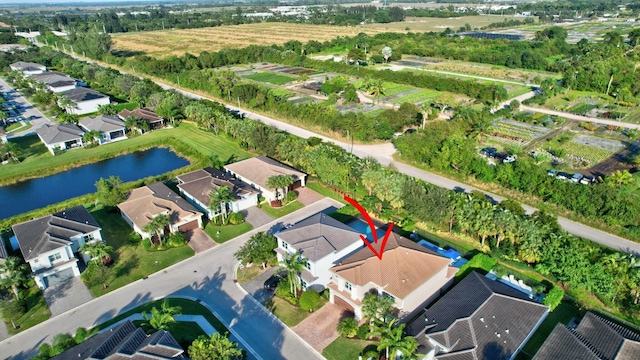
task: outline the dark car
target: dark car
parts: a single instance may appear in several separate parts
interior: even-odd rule
[[[497,153],[497,149],[493,147],[487,147],[485,148],[484,148],[479,152],[483,155],[490,157],[495,157]]]
[[[283,277],[278,274],[274,274],[264,282],[264,288],[267,290],[271,291],[275,291],[278,285],[282,278]]]

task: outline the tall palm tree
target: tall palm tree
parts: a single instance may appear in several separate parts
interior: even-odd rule
[[[370,333],[375,333],[375,326],[376,322],[385,323],[394,306],[394,300],[387,296],[383,296],[373,293],[369,293],[363,298],[362,305],[362,311],[364,320],[369,323],[369,329]]]
[[[83,136],[83,142],[88,144],[92,144],[100,141],[103,137],[102,133],[96,130],[92,130],[85,132]]]
[[[7,142],[0,145],[0,160],[7,159],[11,159],[15,161],[15,162],[19,162],[19,157],[23,149],[16,143],[12,142]]]
[[[233,200],[233,195],[231,191],[228,186],[222,186],[217,189],[210,192],[210,209],[213,211],[219,210],[223,217],[223,223],[226,219],[227,213],[227,203]]]
[[[300,252],[293,253],[289,256],[285,256],[283,260],[280,264],[282,266],[287,270],[287,278],[289,282],[290,286],[290,290],[294,297],[297,297],[297,293],[301,286],[299,275],[306,265],[308,261],[307,259],[303,258]]]
[[[101,240],[93,243],[83,245],[79,250],[79,251],[87,253],[92,259],[92,260],[96,260],[96,264],[97,263],[105,258],[110,258],[110,252],[113,251],[113,247],[105,244]]]
[[[170,217],[166,214],[159,214],[154,217],[151,221],[144,226],[142,230],[149,233],[152,233],[158,236],[158,240],[161,246],[162,243],[163,232],[166,226],[170,225]]]
[[[18,287],[26,283],[28,279],[29,267],[20,257],[10,256],[0,266],[0,274],[4,274],[0,282],[0,286],[7,288],[11,288],[16,299],[19,299],[19,294]]]
[[[157,330],[166,330],[169,324],[175,322],[174,316],[180,315],[181,309],[179,306],[169,306],[169,305],[166,299],[162,302],[160,309],[153,307],[150,312],[151,313],[150,317],[146,312],[142,312],[143,318],[147,321],[147,325],[151,328]]]
[[[283,198],[286,197],[287,190],[289,186],[291,186],[294,182],[293,176],[289,175],[278,175],[276,176],[270,176],[267,180],[266,186],[275,190],[276,192],[276,200],[280,199],[279,198],[279,189],[282,189]]]
[[[379,352],[385,349],[385,359],[389,359],[389,353],[394,354],[394,359],[397,352],[399,352],[404,356],[408,357],[413,355],[417,351],[418,345],[416,340],[411,336],[404,336],[403,331],[406,324],[402,324],[398,326],[394,326],[396,319],[394,319],[380,332],[380,342],[377,348]]]

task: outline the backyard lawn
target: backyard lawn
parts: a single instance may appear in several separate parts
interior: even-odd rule
[[[339,360],[358,359],[360,355],[364,352],[363,350],[367,347],[367,351],[372,350],[376,350],[377,343],[373,341],[357,339],[348,339],[343,337],[339,337],[335,340],[322,351],[322,355],[328,360]]]
[[[273,218],[276,219],[289,214],[293,212],[303,208],[305,206],[298,201],[293,201],[282,207],[278,208],[274,208],[267,204],[264,204],[261,208],[263,211]]]
[[[204,229],[207,234],[216,242],[220,244],[225,242],[249,231],[253,229],[253,226],[247,222],[242,223],[237,225],[231,225],[217,226],[213,223],[209,222]]]
[[[148,251],[142,246],[142,242],[130,242],[130,236],[133,230],[121,217],[117,212],[109,212],[100,206],[96,208],[89,206],[89,210],[92,215],[101,226],[103,239],[115,249],[112,255],[114,261],[110,268],[106,282],[108,288],[104,290],[102,282],[94,284],[89,288],[93,296],[97,297],[133,282],[194,255],[193,249],[187,245],[162,251]]]
[[[4,318],[6,326],[10,334],[16,334],[38,324],[47,320],[51,317],[51,313],[48,308],[41,290],[34,284],[29,289],[25,290],[23,294],[26,295],[27,312],[21,316],[12,318]],[[13,330],[13,323],[19,329]]]

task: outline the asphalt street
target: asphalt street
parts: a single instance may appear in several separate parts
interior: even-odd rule
[[[28,122],[33,126],[27,130],[14,133],[7,134],[8,139],[13,137],[34,134],[38,128],[42,127],[45,124],[51,123],[51,121],[37,108],[5,81],[0,78],[0,92],[10,92],[12,97],[11,101],[22,106],[23,107],[20,115],[26,119],[30,118],[32,116],[36,117]]]
[[[93,300],[0,342],[0,353],[4,359],[17,360],[28,359],[37,354],[38,347],[45,342],[49,343],[57,333],[74,333],[78,327],[88,328],[102,323],[123,312],[153,300],[168,297],[186,297],[199,300],[214,313],[230,330],[235,338],[240,340],[244,347],[250,349],[252,359],[324,359],[321,355],[300,338],[241,288],[234,280],[236,261],[232,254],[248,240],[250,236],[259,231],[266,231],[275,226],[279,227],[284,223],[293,223],[321,211],[330,211],[342,205],[331,199],[326,198],[293,213],[254,230],[156,273],[145,279],[140,280]]]

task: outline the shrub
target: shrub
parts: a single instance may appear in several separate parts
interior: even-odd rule
[[[561,303],[561,302],[564,296],[564,293],[562,289],[556,286],[554,286],[544,298],[543,300],[543,304],[549,306],[551,312],[552,311]]]
[[[351,338],[357,335],[359,329],[358,326],[358,322],[353,318],[349,317],[341,320],[337,326],[337,331],[340,336],[344,337]]]
[[[299,303],[301,308],[306,311],[312,312],[316,310],[322,306],[322,300],[320,296],[316,291],[310,289],[305,291],[301,295],[299,299]]]
[[[481,253],[474,256],[468,263],[464,264],[456,274],[456,278],[462,278],[475,269],[480,269],[486,272],[491,271],[497,263],[497,259],[495,259],[485,254]]]
[[[287,194],[286,198],[287,202],[289,202],[293,201],[297,199],[297,193],[294,191],[289,191]]]
[[[244,218],[242,214],[243,213],[237,212],[233,212],[235,213],[231,213],[228,218],[228,222],[233,225],[237,225],[242,223],[244,222]]]
[[[151,239],[147,238],[142,241],[142,243],[143,247],[147,250],[150,250],[152,246],[152,244]]]
[[[369,325],[370,324],[366,323],[364,324],[363,324],[358,328],[357,333],[358,338],[363,339],[361,340],[366,340],[368,339],[370,334],[369,329]]]
[[[290,287],[289,283],[287,279],[284,279],[280,281],[276,290],[276,295],[286,300],[292,304],[297,306],[299,302],[299,299],[293,296],[293,295],[290,291]]]
[[[129,236],[129,241],[134,244],[139,242],[143,239],[142,238],[138,233],[134,232],[132,232]]]
[[[187,241],[184,235],[180,232],[175,232],[170,235],[165,242],[166,246],[171,247],[179,247],[187,244]]]

